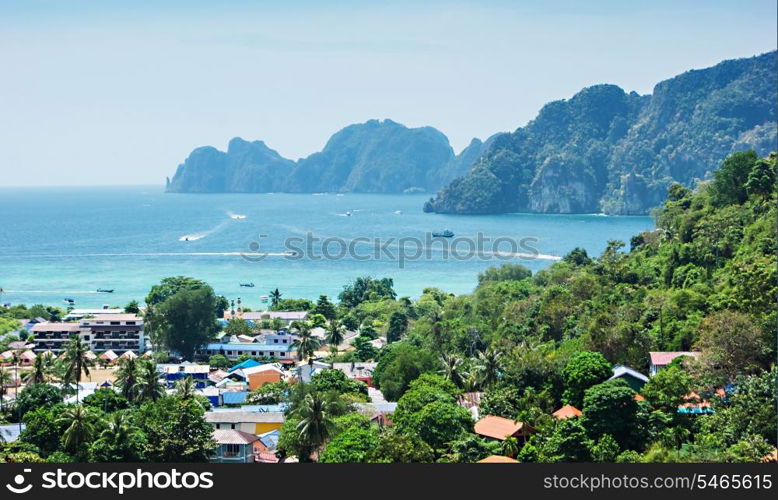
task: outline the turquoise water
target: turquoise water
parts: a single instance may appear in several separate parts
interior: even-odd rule
[[[427,195],[307,194],[223,194],[201,195],[165,194],[160,186],[49,188],[0,188],[0,285],[4,290],[0,302],[62,305],[64,297],[75,298],[77,308],[124,304],[131,299],[142,301],[151,285],[163,277],[182,274],[203,279],[228,298],[241,297],[246,304],[258,309],[261,296],[278,287],[285,297],[317,298],[321,293],[334,297],[350,279],[363,275],[393,277],[398,294],[417,297],[425,287],[434,286],[458,294],[473,290],[478,272],[491,265],[501,264],[512,250],[524,255],[534,248],[543,258],[533,259],[515,255],[510,259],[538,271],[577,245],[599,255],[609,238],[629,241],[630,236],[654,226],[651,217],[617,217],[594,215],[554,215],[520,214],[473,216],[425,214],[420,209]],[[427,256],[425,233],[450,229],[456,234],[458,256],[467,253],[468,242],[480,232],[488,238],[537,238],[514,250],[504,241],[496,249],[486,244],[483,251],[470,259],[447,258],[441,244],[433,244]],[[358,255],[334,259],[311,259],[304,246],[291,258],[286,239],[310,235],[320,238],[341,238],[327,245],[333,255],[350,245]],[[401,246],[411,256],[422,245],[425,249],[420,260],[406,261],[402,268],[397,256]],[[375,237],[382,242],[396,238],[385,247],[395,258],[382,253],[375,259]],[[98,288],[115,289],[113,294],[95,293]],[[239,287],[240,282],[254,282],[255,288]],[[255,263],[257,251],[270,254]],[[399,243],[395,239],[404,237],[421,239]],[[319,256],[320,244],[311,245]],[[239,255],[248,251],[251,261]]]

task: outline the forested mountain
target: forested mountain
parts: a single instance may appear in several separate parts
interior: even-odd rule
[[[641,96],[612,85],[598,85],[584,89],[570,99],[550,103],[542,108],[536,119],[512,133],[499,136],[466,176],[454,180],[425,205],[425,210],[446,213],[485,213],[524,212],[643,214],[662,203],[671,184],[677,181],[690,188],[699,180],[710,178],[712,171],[729,153],[752,148],[763,155],[776,149],[776,55],[774,51],[756,57],[726,61],[707,69],[690,71],[656,85],[652,95]]]
[[[483,153],[488,143],[475,139],[459,156],[455,155],[445,135],[432,127],[408,128],[389,119],[380,121],[374,120],[348,126],[333,135],[322,150],[296,162],[283,158],[261,141],[249,142],[236,138],[231,141],[227,152],[222,152],[212,147],[202,147],[193,151],[168,183],[168,192],[348,192],[399,193],[407,191],[435,191],[457,176],[463,175],[471,164]]]

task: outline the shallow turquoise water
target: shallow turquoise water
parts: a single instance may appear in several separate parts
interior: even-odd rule
[[[420,209],[427,195],[305,194],[222,194],[200,195],[164,194],[159,186],[94,188],[0,188],[0,286],[5,290],[0,302],[62,304],[65,297],[74,298],[78,307],[124,304],[131,299],[142,301],[151,285],[166,276],[182,274],[203,279],[229,298],[241,297],[250,306],[259,307],[259,297],[278,287],[285,297],[317,298],[321,293],[335,297],[345,283],[359,275],[392,276],[399,295],[418,296],[425,287],[434,286],[458,294],[473,290],[479,270],[504,262],[510,247],[505,241],[495,249],[504,259],[498,260],[491,243],[483,246],[484,251],[469,259],[446,258],[439,242],[427,252],[426,232],[450,229],[456,234],[458,256],[464,254],[479,232],[489,238],[537,238],[523,243],[526,249],[516,248],[522,254],[534,249],[548,257],[560,256],[578,245],[593,254],[600,254],[609,238],[629,241],[630,236],[654,226],[651,217],[615,217],[596,215],[555,215],[519,214],[476,216],[425,214]],[[284,255],[289,237],[305,238],[308,233],[321,239],[338,237],[327,244],[331,253],[338,254],[350,245],[358,255],[336,259],[313,260],[302,244],[295,259]],[[535,270],[549,265],[553,260],[515,257],[511,259]],[[399,265],[398,252],[402,246],[410,256],[422,246],[422,258]],[[271,253],[259,262],[249,261],[239,253],[256,250]],[[375,259],[373,238],[384,242],[395,237]],[[115,288],[114,294],[96,294],[98,288]],[[254,282],[255,288],[239,287],[240,282]],[[416,241],[397,242],[402,238],[420,238]],[[311,246],[319,255],[320,243]]]

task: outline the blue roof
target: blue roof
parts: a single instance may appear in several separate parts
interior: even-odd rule
[[[248,359],[236,365],[235,365],[228,370],[230,373],[236,370],[241,369],[248,368],[261,365],[262,363],[252,359]]]
[[[240,405],[244,404],[249,393],[248,391],[241,391],[239,392],[224,392],[222,395],[222,400],[224,405]]]
[[[235,410],[248,412],[267,413],[282,413],[286,411],[287,405],[282,403],[277,405],[244,405],[237,408],[221,408],[211,410],[213,411],[235,411]]]
[[[280,434],[280,430],[277,429],[261,434],[258,436],[263,445],[264,445],[270,450],[276,450]]]

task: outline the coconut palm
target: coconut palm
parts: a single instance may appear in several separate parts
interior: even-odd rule
[[[52,365],[50,357],[46,356],[38,355],[35,359],[32,370],[26,373],[23,377],[26,383],[29,385],[45,383],[51,379],[52,369]]]
[[[143,401],[155,401],[161,397],[164,393],[163,388],[159,381],[159,374],[157,371],[156,366],[151,360],[143,360],[140,365],[140,369],[138,385],[139,387],[139,398]]]
[[[300,420],[296,428],[302,441],[306,443],[311,451],[316,451],[331,437],[335,430],[335,424],[333,418],[337,413],[336,403],[328,398],[323,394],[318,392],[314,392],[306,395],[294,413]],[[299,457],[300,460],[305,461],[310,457]]]
[[[88,345],[83,342],[78,335],[72,337],[68,343],[66,350],[66,359],[65,380],[69,383],[75,382],[76,386],[76,399],[77,403],[80,386],[80,380],[82,372],[85,376],[90,376],[89,365],[89,358],[86,356],[89,351]]]
[[[184,378],[177,381],[175,386],[176,392],[180,399],[186,401],[193,399],[195,395],[196,386],[192,378],[188,376]]]
[[[101,433],[99,437],[118,448],[129,441],[133,434],[133,428],[126,413],[122,412],[113,412],[105,423],[105,428]]]
[[[62,415],[57,419],[57,423],[65,428],[62,438],[65,449],[73,454],[77,454],[84,449],[83,444],[91,440],[95,432],[98,421],[98,419],[91,409],[79,404],[67,407],[63,411]]]
[[[441,359],[443,367],[441,372],[444,377],[461,389],[464,385],[466,374],[463,368],[463,359],[455,355],[442,354]]]
[[[5,388],[12,383],[12,378],[11,374],[7,371],[3,369],[2,365],[0,365],[0,411],[4,410],[3,404],[5,392]]]
[[[480,373],[482,384],[486,387],[493,385],[499,378],[502,367],[502,353],[491,347],[490,347],[483,351],[479,351],[477,357],[478,368]]]
[[[340,321],[336,319],[332,319],[329,323],[326,335],[326,340],[330,347],[332,354],[332,363],[334,367],[335,358],[338,353],[338,347],[343,341],[345,328]]]
[[[123,358],[119,360],[119,368],[116,374],[116,384],[120,389],[123,396],[129,401],[134,401],[138,394],[139,370],[138,363],[136,358]]]
[[[269,293],[271,304],[271,308],[275,308],[279,306],[282,295],[278,288],[277,288],[272,291]]]
[[[317,348],[321,345],[320,340],[312,334],[312,326],[309,322],[303,321],[293,322],[292,327],[297,329],[297,339],[292,343],[292,347],[296,349],[298,361],[308,360],[310,365],[313,362],[312,357]]]

